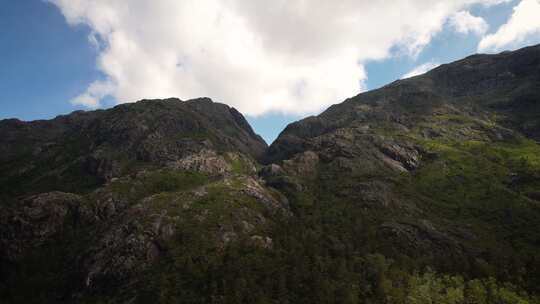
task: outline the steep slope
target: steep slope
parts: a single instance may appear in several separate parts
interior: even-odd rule
[[[382,253],[406,265],[428,265],[445,272],[458,272],[473,276],[494,276],[515,282],[520,281],[534,289],[538,282],[540,246],[540,135],[540,45],[494,55],[476,55],[437,68],[424,75],[398,81],[377,90],[361,94],[331,107],[319,116],[307,118],[288,126],[268,149],[265,162],[272,163],[263,174],[268,183],[287,194],[296,214],[317,214],[311,219],[324,224],[323,231],[330,231],[331,236],[359,250],[368,250]],[[361,224],[361,232],[344,229],[344,222]]]
[[[143,101],[94,112],[77,112],[48,121],[24,122],[9,120],[0,122],[0,264],[0,303],[465,303],[540,303],[540,144],[540,45],[496,55],[476,55],[438,68],[424,75],[398,81],[331,107],[321,115],[290,124],[269,148],[257,135],[238,111],[204,98],[182,102],[176,99]]]
[[[270,216],[288,216],[287,203],[279,193],[263,186],[257,175],[257,159],[267,146],[252,130],[242,115],[233,108],[204,99],[184,101],[170,100],[148,100],[118,106],[112,109],[89,112],[77,112],[48,121],[25,122],[10,120],[0,122],[1,169],[0,234],[0,298],[12,302],[76,302],[109,295],[124,300],[138,297],[140,288],[157,262],[171,257],[174,252],[198,252],[189,244],[194,239],[198,249],[218,253],[240,241],[247,247],[254,246],[264,248],[273,246],[268,234],[271,223]]]
[[[2,187],[0,192],[14,194],[36,192],[46,189],[81,191],[86,188],[90,189],[124,173],[127,167],[131,167],[136,163],[146,163],[163,164],[175,162],[187,155],[206,149],[214,150],[220,152],[237,151],[254,158],[260,157],[267,145],[259,136],[254,133],[241,114],[234,109],[222,104],[217,104],[208,99],[201,99],[182,102],[177,99],[164,100],[143,101],[133,104],[121,105],[107,111],[77,112],[48,121],[23,122],[16,120],[5,120],[0,123],[0,164],[3,174],[0,181]]]
[[[461,111],[465,114],[480,116],[484,114],[499,115],[495,118],[497,123],[521,132],[533,139],[539,138],[540,109],[538,104],[540,79],[540,46],[532,46],[513,52],[506,52],[496,55],[474,55],[453,63],[443,65],[423,75],[398,81],[379,89],[361,94],[340,104],[334,105],[317,117],[310,117],[288,126],[270,148],[267,154],[268,160],[283,159],[295,153],[308,140],[340,128],[365,123],[395,127],[416,125],[427,117],[441,114],[441,112]],[[288,146],[288,140],[293,144]],[[287,153],[288,148],[293,150]]]

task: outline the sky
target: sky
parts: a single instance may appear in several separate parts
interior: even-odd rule
[[[270,144],[287,124],[307,116],[318,114],[329,106],[365,91],[378,88],[396,80],[421,74],[441,64],[450,62],[475,53],[495,53],[540,43],[540,0],[335,0],[152,0],[17,0],[0,3],[0,118],[18,118],[24,120],[47,119],[76,110],[90,110],[148,98],[178,97],[183,100],[205,96],[234,107],[243,113],[256,131]]]

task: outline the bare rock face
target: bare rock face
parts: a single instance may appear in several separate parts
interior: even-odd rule
[[[230,172],[232,168],[230,164],[226,161],[224,157],[219,155],[215,151],[206,149],[194,154],[189,155],[175,162],[167,164],[168,166],[179,169],[195,171],[207,173],[216,175],[225,173]]]
[[[71,193],[55,192],[51,192],[32,196],[22,200],[17,208],[3,210],[0,214],[1,222],[4,228],[0,241],[3,249],[0,253],[12,259],[16,259],[22,253],[33,248],[37,248],[50,238],[54,236],[62,233],[66,226],[77,226],[86,224],[92,220],[87,209],[82,204],[82,197]]]
[[[173,237],[175,233],[175,227],[172,219],[168,214],[167,208],[158,213],[150,207],[152,201],[150,197],[143,200],[143,202],[132,207],[112,218],[111,224],[90,247],[84,262],[86,277],[84,282],[85,288],[91,290],[103,287],[104,282],[111,279],[122,281],[133,281],[135,277],[158,260],[163,253],[165,242]]]
[[[263,177],[269,178],[272,177],[282,175],[284,172],[280,165],[275,164],[271,164],[267,166],[266,166],[261,169],[259,174]]]
[[[382,160],[391,167],[399,171],[404,172],[412,171],[418,167],[420,163],[421,156],[418,150],[414,147],[410,145],[399,145],[398,143],[390,142],[381,142],[378,147],[382,154]]]
[[[95,154],[87,157],[84,161],[82,166],[86,172],[98,178],[99,181],[104,183],[110,181],[112,178],[120,176],[120,165],[118,161],[111,159],[106,156],[102,157],[95,153]]]
[[[318,155],[312,151],[306,151],[296,155],[293,159],[289,160],[285,160],[283,163],[284,168],[289,172],[296,175],[307,176],[312,175],[316,173],[318,169],[318,165],[320,160]]]
[[[271,249],[272,247],[272,239],[269,237],[264,237],[256,235],[255,235],[251,237],[251,239],[255,245],[266,249]]]

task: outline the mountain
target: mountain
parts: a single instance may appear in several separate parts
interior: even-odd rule
[[[10,120],[0,121],[0,199],[0,297],[8,302],[131,303],[540,303],[540,62],[540,45],[494,55],[475,55],[439,67],[423,75],[400,80],[379,89],[357,95],[315,116],[292,123],[269,148],[235,109],[208,100],[148,100],[93,112],[77,112],[48,121],[25,122]]]
[[[540,111],[538,101],[539,96],[538,87],[540,83],[540,46],[532,46],[513,52],[506,52],[496,55],[474,55],[450,64],[444,64],[425,74],[411,78],[397,81],[380,89],[361,94],[342,103],[333,106],[317,117],[311,117],[289,125],[267,152],[270,161],[285,158],[299,151],[298,148],[308,140],[340,128],[361,124],[387,125],[394,128],[402,126],[415,127],[430,117],[455,112],[459,114],[472,116],[491,115],[499,115],[496,120],[499,125],[512,129],[534,140],[540,140]],[[288,140],[293,144],[287,148]]]
[[[50,188],[81,191],[81,187],[92,188],[122,174],[124,169],[133,167],[134,162],[142,164],[146,163],[163,164],[176,162],[187,155],[207,149],[223,152],[230,151],[237,151],[254,158],[261,156],[266,148],[266,144],[259,136],[255,134],[247,122],[239,112],[222,104],[215,104],[211,100],[204,98],[182,102],[178,99],[160,100],[144,100],[134,104],[118,106],[106,111],[76,112],[47,121],[24,122],[17,120],[5,120],[1,122],[0,155],[1,168],[4,173],[1,180],[2,192],[13,194],[35,192]]]
[[[204,98],[192,100],[147,100],[117,106],[111,109],[88,112],[77,112],[48,121],[23,122],[16,120],[0,121],[1,175],[0,241],[1,279],[0,289],[4,298],[17,302],[34,302],[81,301],[95,294],[123,294],[115,289],[140,283],[139,279],[161,255],[185,240],[183,234],[203,238],[191,241],[219,253],[227,243],[243,238],[251,246],[271,247],[271,240],[267,236],[268,216],[275,213],[288,214],[287,200],[276,191],[265,187],[257,177],[257,158],[262,156],[267,144],[254,132],[241,114],[233,108]]]
[[[347,246],[357,246],[357,250],[364,250],[367,243],[370,251],[378,252],[407,264],[411,258],[418,264],[429,265],[447,273],[465,273],[471,276],[496,276],[531,286],[538,285],[540,228],[540,45],[495,55],[475,55],[450,64],[443,65],[423,75],[398,81],[377,90],[361,94],[331,107],[319,116],[307,118],[288,126],[268,149],[265,161],[281,167],[278,174],[267,176],[268,183],[288,195],[294,212],[311,214],[317,209],[317,219],[323,226],[322,231],[340,231],[333,236]],[[362,226],[362,231],[341,231],[345,227],[349,228],[356,223]]]

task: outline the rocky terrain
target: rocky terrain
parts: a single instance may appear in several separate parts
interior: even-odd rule
[[[48,121],[23,122],[14,119],[0,122],[2,155],[2,195],[0,247],[2,262],[2,279],[8,295],[17,299],[18,295],[10,295],[12,288],[31,287],[34,280],[43,280],[45,284],[35,291],[46,295],[36,295],[36,299],[65,299],[67,291],[109,292],[112,286],[123,286],[136,283],[144,271],[157,261],[184,225],[196,225],[201,237],[206,239],[216,251],[239,238],[247,238],[255,246],[270,248],[273,242],[266,234],[270,214],[288,214],[287,199],[274,190],[266,187],[257,175],[258,165],[257,160],[264,152],[267,144],[254,133],[242,115],[233,108],[204,99],[183,101],[171,99],[167,100],[145,100],[104,111],[77,112]],[[50,275],[56,279],[46,282]]]
[[[289,125],[267,151],[265,162],[282,164],[286,176],[297,176],[297,181],[315,192],[314,201],[347,201],[351,204],[362,205],[377,212],[384,209],[385,216],[372,216],[380,222],[377,231],[385,235],[380,241],[390,240],[388,246],[400,251],[408,250],[425,257],[440,254],[436,259],[461,258],[469,253],[485,250],[491,253],[503,249],[506,242],[509,250],[519,237],[530,238],[521,244],[535,252],[540,230],[538,214],[538,171],[540,160],[538,141],[540,137],[540,47],[536,46],[497,55],[475,55],[454,63],[443,65],[424,75],[398,81],[380,89],[359,95],[332,107],[317,117],[310,117]],[[478,239],[493,239],[493,217],[501,217],[495,228],[501,230],[492,241],[493,248],[478,248]],[[307,181],[302,172],[306,166],[312,169]],[[480,221],[487,230],[475,227]],[[516,231],[527,231],[518,237]],[[474,231],[466,227],[475,226]]]
[[[187,100],[147,100],[92,112],[77,112],[48,121],[0,121],[0,298],[9,303],[310,303],[539,303],[540,284],[540,45],[494,55],[474,55],[413,78],[401,80],[334,105],[321,114],[290,124],[269,148],[236,109],[205,99]]]

